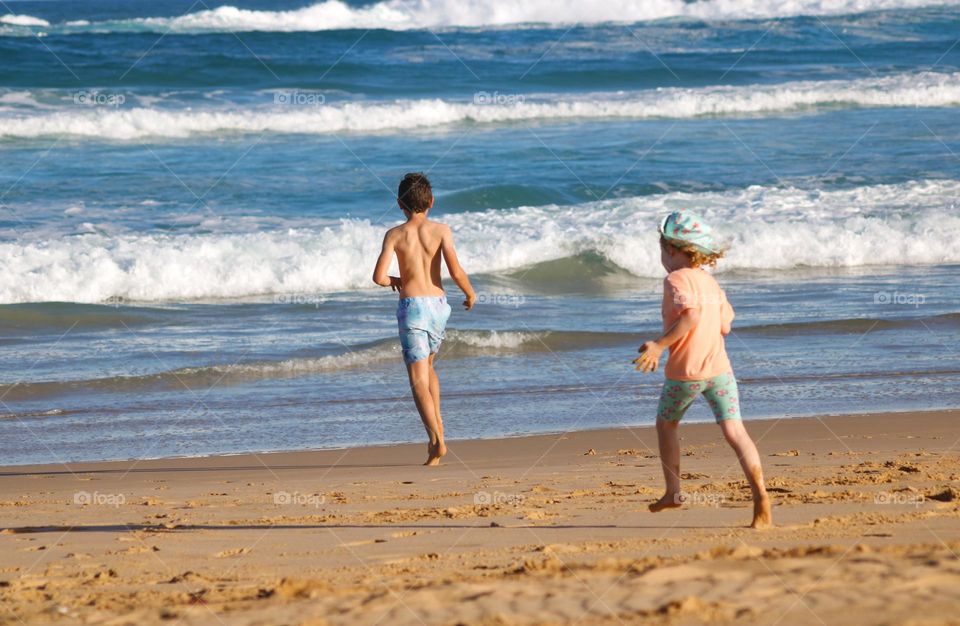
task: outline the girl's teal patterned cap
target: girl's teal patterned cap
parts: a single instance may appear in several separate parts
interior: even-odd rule
[[[721,251],[719,246],[714,238],[712,229],[706,224],[702,218],[691,212],[683,210],[671,213],[662,220],[659,231],[662,236],[669,241],[691,246],[704,254],[715,254]]]

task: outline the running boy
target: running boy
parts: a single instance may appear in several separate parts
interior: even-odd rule
[[[429,437],[427,466],[438,465],[446,450],[440,406],[440,385],[434,366],[434,358],[440,347],[451,310],[447,302],[441,280],[441,256],[445,262],[450,276],[466,296],[463,304],[467,311],[474,306],[476,295],[466,273],[460,265],[456,253],[451,229],[446,225],[428,220],[427,215],[434,203],[430,182],[423,173],[409,173],[399,183],[398,204],[408,220],[404,223],[387,231],[373,275],[374,283],[400,292],[397,314],[401,347],[415,403]],[[397,257],[400,277],[388,276],[388,270],[395,253]]]
[[[724,347],[724,336],[730,332],[734,313],[724,293],[715,280],[703,267],[714,266],[724,252],[715,242],[710,229],[701,218],[687,211],[670,213],[662,222],[660,228],[661,263],[668,273],[664,283],[662,311],[664,333],[659,339],[645,342],[639,350],[641,356],[634,360],[640,372],[656,371],[663,350],[670,349],[665,371],[666,378],[659,403],[656,422],[661,460],[666,484],[665,496],[649,506],[651,513],[681,506],[683,499],[680,487],[680,450],[678,434],[679,421],[696,397],[702,394],[710,406],[726,440],[736,452],[751,489],[754,506],[752,528],[764,528],[772,525],[770,500],[765,489],[759,453],[741,421],[737,383]]]

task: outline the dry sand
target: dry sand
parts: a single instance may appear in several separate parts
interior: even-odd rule
[[[333,625],[628,624],[960,624],[960,457],[960,410],[749,422],[748,428],[758,441],[774,502],[775,529],[751,531],[749,493],[733,457],[714,425],[682,426],[684,484],[691,503],[683,510],[651,514],[645,506],[660,494],[661,478],[652,428],[621,429],[488,441],[454,442],[442,468],[421,468],[424,445],[190,459],[5,468],[0,479],[0,624],[329,624]]]

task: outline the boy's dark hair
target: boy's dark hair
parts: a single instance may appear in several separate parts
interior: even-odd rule
[[[426,211],[430,208],[433,199],[432,188],[430,182],[424,173],[417,172],[406,174],[399,184],[398,193],[398,202],[401,208],[412,213],[422,213]]]

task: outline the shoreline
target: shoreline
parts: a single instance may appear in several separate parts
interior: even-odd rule
[[[421,448],[423,444],[416,442],[394,442],[327,448],[311,448],[284,450],[254,451],[187,456],[172,456],[148,458],[100,459],[45,463],[32,463],[5,465],[0,464],[0,477],[14,470],[35,469],[40,473],[45,468],[69,467],[88,468],[93,466],[132,463],[140,465],[147,463],[181,461],[200,461],[217,459],[269,457],[281,455],[318,454],[333,454],[399,448]],[[886,418],[905,415],[926,415],[955,414],[960,421],[960,406],[919,410],[909,409],[877,412],[859,412],[810,415],[754,417],[743,420],[749,429],[751,424],[761,424],[769,422],[831,420],[864,417],[879,417]],[[552,437],[563,435],[598,433],[616,434],[621,431],[625,432],[654,429],[654,423],[628,426],[601,427],[567,431],[563,430],[465,439],[447,439],[449,445],[472,444]],[[684,421],[681,426],[682,432],[691,428],[708,428],[717,426],[711,421]],[[83,470],[73,469],[79,473]]]

